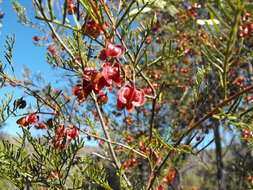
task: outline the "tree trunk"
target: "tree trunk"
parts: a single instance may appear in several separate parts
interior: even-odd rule
[[[223,183],[223,170],[222,153],[222,149],[220,133],[219,128],[220,130],[219,121],[217,120],[213,120],[214,127],[213,129],[214,131],[215,145],[216,160],[217,174],[218,190],[224,190]]]

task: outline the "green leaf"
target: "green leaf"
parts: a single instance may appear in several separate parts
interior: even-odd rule
[[[15,35],[9,35],[6,37],[5,52],[4,56],[9,65],[12,67],[12,71],[14,72],[14,70],[12,66],[13,49],[14,47],[15,39]]]
[[[179,10],[173,5],[171,5],[168,7],[168,11],[170,15],[174,17],[178,12],[179,14]]]
[[[133,17],[139,15],[137,14],[142,14],[150,12],[152,9],[148,7],[144,7],[146,8],[136,8],[129,12],[129,17]]]
[[[19,22],[26,25],[30,23],[30,22],[27,18],[26,10],[21,4],[16,1],[12,1],[12,7],[13,9],[16,13],[19,19]]]

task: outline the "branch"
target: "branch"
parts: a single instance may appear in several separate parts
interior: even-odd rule
[[[110,135],[106,128],[106,127],[101,111],[97,101],[97,99],[95,94],[92,90],[92,97],[94,101],[96,109],[98,113],[99,118],[102,128],[103,131],[109,147],[110,153],[115,164],[118,170],[121,170],[121,164],[118,159],[116,155],[115,151],[112,145]],[[122,175],[125,181],[127,186],[131,186],[131,185],[130,181],[129,181],[124,173],[122,173]]]
[[[108,139],[101,137],[98,136],[94,134],[86,132],[87,131],[82,131],[82,132],[91,137],[93,137],[97,139],[102,140],[109,143],[119,146],[123,147],[134,152],[135,153],[145,158],[146,158],[148,157],[144,154],[138,151],[131,147],[124,144],[112,141],[109,141]]]
[[[92,155],[94,155],[105,160],[111,161],[112,163],[112,160],[111,159],[100,154],[96,152],[92,152]]]

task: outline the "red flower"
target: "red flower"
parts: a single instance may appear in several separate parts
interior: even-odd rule
[[[89,94],[90,93],[84,93],[87,92],[83,90],[83,86],[81,85],[77,85],[75,86],[74,86],[72,90],[72,94],[76,96],[78,100],[78,102],[79,104],[85,101],[87,98]]]
[[[59,126],[61,127],[59,127],[55,130],[56,140],[64,140],[65,136],[69,141],[73,140],[80,135],[80,129],[75,126],[71,127]]]
[[[97,100],[99,104],[103,104],[101,103],[106,104],[108,102],[108,98],[107,93],[103,93],[102,91],[99,91]]]
[[[66,127],[65,130],[66,128],[65,132],[67,136],[67,140],[71,141],[72,140],[73,140],[79,136],[80,134],[80,129],[75,126],[71,127]]]
[[[59,150],[62,150],[67,148],[66,141],[65,143],[66,133],[66,127],[62,125],[60,126],[56,129],[55,130],[55,139],[52,140],[51,143],[53,146]]]
[[[39,116],[38,116],[34,113],[30,114],[28,116],[20,118],[21,119],[18,119],[16,123],[20,125],[25,127],[26,126],[27,126],[31,124],[36,124],[38,122],[39,118]]]
[[[109,42],[106,42],[106,46],[105,49],[102,50],[99,55],[99,58],[104,61],[106,59],[111,58],[115,58],[119,57],[123,55],[125,51],[125,48],[123,46],[119,45],[116,46]]]
[[[76,96],[78,99],[78,103],[82,103],[83,102],[87,99],[89,94],[90,94],[94,87],[94,84],[93,84],[97,74],[96,70],[92,68],[86,68],[84,69],[83,78],[83,83],[81,86],[80,84],[73,87],[72,92],[72,94]]]
[[[138,166],[138,160],[134,158],[133,157],[132,161],[131,161],[133,166]]]
[[[67,145],[63,143],[65,142],[63,140],[55,139],[57,140],[53,140],[52,139],[51,144],[55,146],[55,148],[59,149],[57,150],[62,150],[67,148]]]
[[[165,190],[165,188],[161,185],[159,185],[157,189],[158,190]]]
[[[80,56],[76,56],[75,59],[77,61],[81,61],[81,57]]]
[[[133,126],[134,122],[134,119],[131,117],[127,117],[124,119],[124,123],[125,122],[129,125]]]
[[[253,101],[253,96],[248,96],[246,99],[247,104],[248,103]]]
[[[197,3],[195,3],[189,7],[188,8],[187,12],[189,16],[196,16],[198,14],[196,9],[199,8],[201,8],[201,5]]]
[[[47,40],[47,37],[46,36],[42,36],[42,40]]]
[[[77,126],[68,127],[61,125],[63,126],[59,126],[55,131],[55,139],[51,141],[51,144],[55,146],[57,149],[62,150],[67,148],[67,144],[66,143],[71,141],[78,137],[80,134],[81,133],[79,128],[75,127]],[[67,142],[65,141],[68,140]]]
[[[142,89],[136,88],[129,85],[122,86],[118,93],[117,98],[117,108],[118,110],[122,110],[126,107],[128,111],[128,112],[133,113],[135,105],[137,107],[138,107],[142,106],[144,103],[144,93]]]
[[[54,46],[50,45],[49,45],[47,49],[48,49],[48,51],[53,55],[51,56],[55,56],[57,53],[56,48]]]
[[[38,36],[34,36],[33,39],[36,43],[37,42],[40,40]]]
[[[109,42],[107,42],[106,45],[105,51],[107,56],[110,57],[114,57],[112,58],[118,57],[123,55],[125,51],[125,48],[123,46],[119,45],[116,46]]]
[[[47,125],[44,123],[40,123],[34,127],[37,129],[47,129]]]
[[[113,83],[118,86],[121,86],[120,79],[120,65],[119,63],[115,63],[112,67],[112,65],[108,63],[105,63],[103,66],[102,70],[102,74],[106,81],[109,85],[113,85],[111,84]]]
[[[85,69],[83,77],[83,88],[87,93],[88,95],[93,89],[95,93],[97,93],[103,88],[106,86],[110,86],[112,83],[113,82],[117,85],[119,85],[120,81],[120,70],[119,65],[118,63],[111,66],[109,64],[105,64],[103,67],[103,68],[102,72],[96,72],[94,69],[90,68]]]
[[[246,176],[246,179],[248,182],[253,184],[253,177],[252,176],[248,176],[247,178]]]
[[[98,146],[99,144],[99,147],[103,148],[105,144],[105,141],[101,140],[100,139]]]
[[[251,33],[252,31],[253,33],[253,23],[252,22],[247,25],[249,26],[247,26]]]
[[[74,3],[74,0],[69,0],[68,3],[67,7],[67,11],[69,15],[74,14],[77,12],[77,7]]]
[[[123,166],[126,170],[127,169],[131,167],[132,165],[132,164],[131,160],[129,160],[127,161],[123,164]]]
[[[145,150],[146,154],[150,154],[151,153],[151,149],[148,147],[146,147]]]
[[[243,87],[244,86],[245,78],[246,77],[240,76],[238,77],[233,81],[233,85],[234,84],[238,86]]]
[[[98,92],[104,88],[104,87],[108,85],[105,79],[102,74],[103,73],[96,73],[96,74],[92,82],[92,89],[93,89],[95,93],[100,93]]]
[[[27,117],[23,117],[19,119],[15,122],[21,126],[25,126],[24,127],[29,125],[28,120],[27,122]]]
[[[29,124],[36,124],[39,120],[39,116],[38,116],[34,113],[30,114],[29,113],[27,120]]]
[[[108,23],[104,22],[102,26],[97,23],[97,22],[93,20],[89,20],[88,22],[83,25],[82,30],[85,35],[88,35],[94,38],[97,38],[103,30],[103,28],[107,28],[108,27]]]
[[[100,60],[104,61],[105,60],[108,58],[106,54],[105,49],[103,49],[99,54],[98,56]]]
[[[80,84],[73,87],[72,92],[72,94],[76,96],[78,100],[78,103],[81,103],[85,101],[88,97],[92,90],[93,90],[97,93],[98,92],[106,85],[106,81],[105,80],[100,73],[96,72],[93,68],[87,68],[84,70],[83,79],[83,83],[81,86]]]
[[[252,138],[253,136],[253,132],[249,130],[245,129],[242,129],[242,136],[245,138]]]
[[[92,68],[85,68],[83,76],[83,89],[85,94],[87,94],[87,97],[91,92],[93,90],[98,91],[103,88],[103,84],[102,86],[103,81],[101,79],[100,81],[101,75],[97,72],[96,71],[96,70]]]
[[[76,96],[80,96],[81,95],[82,87],[81,85],[77,85],[73,87],[75,88],[72,89],[72,94]]]
[[[64,137],[65,135],[66,127],[62,125],[58,127],[55,131],[56,139],[59,139],[59,137]]]
[[[144,88],[143,90],[146,95],[148,95],[152,94],[152,89],[148,87],[149,88]]]
[[[131,167],[139,165],[138,164],[138,160],[134,158],[132,159],[130,159],[126,161],[123,165],[124,168],[127,169]]]
[[[91,82],[96,74],[97,73],[95,69],[93,68],[85,68],[84,71],[83,76],[83,80],[86,82]]]
[[[83,77],[83,84],[74,86],[72,90],[72,94],[76,96],[78,98],[78,102],[81,103],[87,99],[89,94],[93,91],[97,94],[106,86],[111,86],[113,83],[120,87],[120,65],[118,62],[111,66],[109,63],[105,63],[102,68],[102,72],[97,72],[95,69],[91,68],[87,68],[84,70]],[[100,98],[104,104],[105,103],[107,102],[107,97],[105,93],[102,97],[101,95],[103,94],[99,94],[98,99]]]
[[[163,183],[172,183],[174,180],[176,174],[176,170],[173,170],[169,172],[162,180]]]
[[[127,136],[124,140],[126,143],[131,144],[134,140],[131,136]]]

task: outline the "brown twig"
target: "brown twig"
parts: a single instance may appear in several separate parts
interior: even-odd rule
[[[144,154],[138,151],[131,147],[124,144],[112,141],[110,141],[107,139],[94,134],[88,132],[83,130],[82,132],[84,133],[88,136],[93,137],[97,139],[102,140],[109,143],[119,146],[123,147],[131,151],[132,151],[137,154],[143,157],[143,158],[147,158],[148,157]]]
[[[117,157],[114,149],[111,142],[112,142],[110,136],[109,132],[107,131],[103,116],[102,115],[100,107],[99,107],[95,93],[92,90],[92,97],[94,101],[96,109],[98,113],[99,118],[101,125],[103,131],[108,144],[110,153],[115,164],[118,170],[121,170],[121,164],[118,159]],[[122,173],[122,176],[124,180],[125,181],[127,186],[130,187],[131,185],[130,181],[128,179],[124,173]]]

